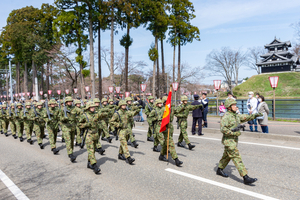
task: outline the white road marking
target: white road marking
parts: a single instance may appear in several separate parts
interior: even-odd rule
[[[2,181],[13,194],[16,198],[18,200],[29,200],[29,199],[15,184],[7,177],[5,173],[0,170],[0,178]]]
[[[294,150],[300,150],[300,148],[292,147],[283,146],[275,145],[266,144],[258,143],[247,142],[239,141],[239,143],[246,144],[261,146],[270,147],[280,148]],[[203,139],[208,140],[221,141],[221,139],[214,138],[210,138],[201,136],[192,136],[190,135],[187,137],[192,138]],[[137,129],[133,129],[133,131],[149,132],[147,130]],[[180,135],[178,134],[172,134],[178,136]]]
[[[167,167],[166,171],[183,176],[200,181],[206,183],[216,186],[226,189],[234,191],[240,193],[257,198],[267,200],[276,200],[278,199],[274,198],[264,195],[247,190],[236,187],[221,183],[211,180],[197,176],[183,172],[176,170],[168,168]]]

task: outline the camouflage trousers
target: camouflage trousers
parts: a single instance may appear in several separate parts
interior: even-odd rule
[[[227,143],[229,143],[229,145],[224,147],[224,151],[223,156],[219,162],[218,168],[224,169],[227,166],[230,161],[231,159],[239,172],[240,176],[242,176],[242,177],[248,174],[248,173],[242,161],[242,159],[238,149],[237,148],[237,142],[236,142],[233,140]]]
[[[2,122],[2,129],[4,133],[7,133],[8,129],[9,121],[7,120],[1,120]]]
[[[22,121],[16,120],[15,125],[16,123],[16,132],[18,135],[18,137],[22,137],[23,135],[24,127],[24,123]]]
[[[16,126],[15,122],[11,121],[10,122],[10,129],[12,133],[12,136],[15,136],[16,134]]]
[[[81,130],[77,125],[76,130],[76,140],[77,144],[81,144],[82,142],[81,135],[80,137],[81,131]]]
[[[184,138],[186,144],[189,144],[190,142],[188,138],[187,129],[187,120],[185,119],[181,119],[180,122],[179,127],[180,125],[180,134],[178,140],[178,142],[182,142]]]
[[[130,157],[130,155],[127,144],[127,139],[126,139],[130,133],[132,131],[129,129],[123,129],[121,130],[120,130],[118,134],[119,134],[120,146],[119,150],[119,154],[124,154],[126,158]]]
[[[98,149],[103,147],[102,146],[102,145],[99,139],[100,139],[101,133],[100,127],[98,130],[98,135],[99,137],[97,141],[96,146]],[[86,132],[86,131],[85,130],[85,132]],[[84,132],[84,134],[85,134],[85,133]]]
[[[51,149],[56,148],[56,143],[58,131],[58,127],[54,124],[47,124],[47,128],[49,137],[50,145],[51,145]]]
[[[174,159],[178,158],[178,156],[176,152],[175,145],[173,139],[173,133],[174,129],[172,124],[170,122],[170,126],[171,126],[169,130],[169,150],[172,157],[172,159]],[[164,142],[162,146],[161,153],[160,151],[161,155],[167,155],[167,146],[168,132],[168,128],[167,130],[163,132],[164,138]]]
[[[102,137],[100,133],[100,135],[101,137],[106,138],[110,137],[108,127],[108,121],[102,120],[100,122],[100,130],[101,128],[100,132],[102,133]]]
[[[130,131],[128,135],[126,136],[127,142],[129,139],[131,143],[135,141],[135,138],[133,136],[133,131],[132,133],[133,125],[134,124],[130,123],[129,122],[128,127]]]
[[[0,131],[4,131],[2,129],[2,119],[0,119]]]
[[[63,124],[62,127],[63,137],[65,140],[68,156],[69,155],[73,153],[74,145],[74,140],[76,132],[76,127],[74,126],[67,126]]]
[[[86,141],[85,142],[88,154],[88,160],[90,163],[92,165],[96,163],[97,163],[97,161],[95,155],[95,151],[99,137],[97,133],[92,133],[88,132],[86,137]]]
[[[24,121],[24,128],[27,140],[30,139],[31,139],[33,130],[33,122],[31,121]]]
[[[153,131],[152,120],[147,117],[147,121],[149,126],[148,128],[147,137],[151,137],[153,133]]]
[[[43,140],[45,134],[44,130],[45,132],[45,125],[41,123],[34,123],[33,130],[35,132],[37,139],[38,144],[40,144],[44,141]]]
[[[159,123],[156,123],[154,127],[155,129],[153,137],[154,137],[154,146],[158,146],[160,144],[162,147],[164,143],[164,138],[163,133],[159,132],[160,131],[161,123],[162,122],[157,122]]]

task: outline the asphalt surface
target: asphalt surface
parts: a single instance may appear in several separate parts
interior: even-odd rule
[[[169,163],[158,160],[159,153],[152,151],[153,143],[146,141],[147,125],[137,124],[133,132],[140,146],[136,149],[129,146],[130,153],[136,160],[133,165],[117,159],[119,142],[115,140],[110,144],[101,140],[103,147],[106,151],[104,155],[95,154],[102,173],[96,176],[91,169],[87,169],[87,153],[85,147],[82,151],[78,146],[74,148],[74,153],[77,157],[76,163],[71,163],[67,155],[65,145],[59,138],[56,146],[60,151],[58,156],[52,154],[48,138],[44,139],[45,149],[41,150],[37,144],[35,136],[33,138],[35,142],[33,145],[13,139],[11,136],[7,137],[0,135],[0,170],[30,199],[57,199],[141,199],[255,199],[259,198],[266,199],[270,198],[283,199],[300,199],[300,173],[300,146],[299,142],[240,136],[239,148],[243,161],[249,173],[249,176],[258,178],[257,182],[250,186],[243,184],[242,179],[231,161],[224,171],[229,174],[229,178],[224,178],[216,175],[217,164],[223,153],[223,147],[220,141],[222,134],[212,134],[204,132],[205,136],[190,136],[191,142],[197,146],[192,150],[176,147],[179,159],[183,161],[182,167],[177,167],[169,156]],[[0,199],[17,199],[4,183],[0,180]],[[179,130],[175,129],[174,140],[177,144]]]

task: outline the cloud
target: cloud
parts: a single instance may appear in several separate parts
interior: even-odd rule
[[[232,22],[238,22],[250,18],[260,16],[267,15],[275,13],[282,14],[282,12],[286,11],[300,7],[300,0],[290,0],[286,1],[278,0],[251,0],[247,1],[235,0],[229,1],[221,0],[211,0],[209,1],[200,1],[194,4],[196,12],[196,18],[193,22],[202,30],[212,28],[220,25]]]

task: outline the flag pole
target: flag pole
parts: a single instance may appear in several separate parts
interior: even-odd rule
[[[169,131],[170,129],[168,125],[168,129],[167,142],[167,154],[166,158],[168,161],[169,149]],[[170,111],[169,118],[169,122],[170,124],[170,119],[172,111],[172,104],[171,102]],[[170,85],[170,93],[172,90],[172,85]]]

